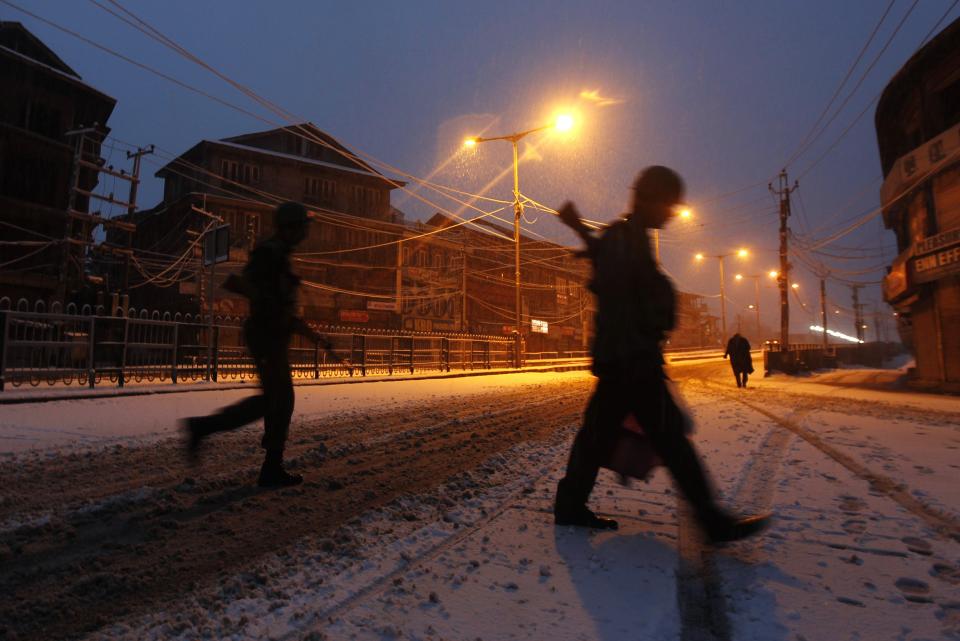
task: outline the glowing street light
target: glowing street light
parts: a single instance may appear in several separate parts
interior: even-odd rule
[[[794,283],[791,285],[792,289],[796,290],[799,289],[800,285],[798,283]]]
[[[519,159],[518,144],[520,140],[531,134],[550,129],[565,132],[573,128],[575,121],[571,114],[561,113],[556,116],[554,123],[531,129],[502,136],[489,137],[471,136],[464,139],[464,147],[472,148],[481,143],[502,140],[511,142],[513,151],[514,204],[515,280],[515,312],[516,332],[515,365],[518,369],[521,365],[520,352],[520,339],[522,332],[521,275],[520,268],[520,222],[523,212],[523,205],[519,188]]]
[[[759,283],[763,275],[759,274],[744,275],[739,273],[734,276],[736,281],[742,281],[746,278],[753,279],[755,284],[755,303],[749,306],[750,309],[755,311],[757,336],[758,340],[762,340],[762,332],[760,316],[759,293]],[[771,276],[777,272],[772,271],[767,275]]]
[[[746,249],[739,249],[734,253],[711,255],[711,257],[718,258],[720,275],[720,294],[721,316],[721,328],[724,339],[727,334],[726,311],[725,289],[724,266],[723,258],[735,255],[739,258],[743,259],[749,256],[749,251]],[[702,253],[697,253],[694,258],[699,262],[703,261],[707,257]]]
[[[771,270],[768,274],[769,277],[773,279],[777,279],[779,276],[779,272],[776,270]]]

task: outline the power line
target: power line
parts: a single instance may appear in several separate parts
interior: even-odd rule
[[[860,120],[880,98],[884,90],[880,91],[866,105],[819,157],[811,163],[799,174],[800,179],[805,176],[811,171],[831,153]],[[916,50],[919,50],[939,27],[943,21],[960,1],[960,0],[955,0],[940,17],[940,18],[927,33]],[[917,3],[919,0],[915,0],[910,9],[904,17],[897,29],[898,29]]]
[[[813,142],[812,137],[851,76],[853,72],[866,52],[880,28],[893,6],[896,0],[890,0],[880,18],[868,38],[831,97],[823,110],[818,117],[814,124],[805,136],[798,147],[783,165],[785,167],[790,165],[797,157],[803,153],[807,146]],[[825,126],[829,126],[829,121]]]

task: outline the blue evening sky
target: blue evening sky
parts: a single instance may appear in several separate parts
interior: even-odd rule
[[[776,267],[777,213],[766,187],[807,134],[885,10],[889,0],[536,2],[368,2],[171,0],[151,2],[129,0],[126,7],[209,64],[295,114],[315,123],[350,146],[404,172],[461,190],[506,199],[511,198],[510,144],[489,143],[468,154],[459,150],[464,135],[485,129],[487,135],[500,135],[547,123],[558,106],[576,108],[580,125],[572,136],[531,135],[521,163],[521,192],[552,207],[572,198],[589,218],[607,221],[623,211],[635,171],[649,163],[673,166],[685,177],[696,218],[689,226],[678,221],[663,234],[663,263],[682,289],[715,295],[720,287],[715,261],[698,267],[691,258],[694,252],[722,253],[747,245],[755,255],[742,269],[728,258],[728,312],[733,320],[753,298],[753,286],[732,281],[734,272],[761,273]],[[824,134],[787,169],[801,180],[790,225],[796,233],[821,238],[878,205],[881,174],[871,107],[836,147],[817,164],[809,168],[880,91],[950,5],[950,0],[920,0],[865,81]],[[0,19],[21,21],[91,84],[119,100],[109,124],[118,139],[179,154],[202,138],[220,138],[271,126],[167,82],[0,3]],[[275,121],[283,121],[214,76],[87,1],[17,1],[30,11],[209,93]],[[877,251],[861,262],[832,260],[832,267],[850,272],[890,263],[894,237],[876,218],[835,245]],[[914,2],[897,0],[840,98],[847,94]],[[551,216],[528,211],[533,231],[568,244],[574,241]],[[393,202],[412,219],[427,218],[435,209],[412,196],[395,191]],[[816,279],[798,264],[801,298],[817,313]],[[765,323],[776,324],[775,290],[765,286],[760,295]],[[141,191],[140,204],[150,207],[161,199],[161,183],[150,177]],[[415,193],[446,209],[458,211],[458,204],[428,188]],[[829,299],[850,308],[849,287],[831,281]],[[794,301],[794,329],[813,322]],[[881,300],[878,286],[870,286],[862,294],[869,303]],[[762,185],[719,200],[712,197],[757,183]],[[883,270],[846,278],[876,282]],[[611,104],[578,97],[585,90]],[[941,27],[960,15],[955,9]],[[122,167],[119,150],[111,161]],[[145,164],[151,177],[158,165]],[[836,318],[849,326],[848,314]]]

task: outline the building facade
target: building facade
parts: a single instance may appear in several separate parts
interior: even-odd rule
[[[956,20],[911,57],[885,88],[878,104],[875,121],[884,180],[881,192],[884,225],[896,234],[899,253],[883,282],[884,297],[897,313],[901,336],[916,358],[915,384],[960,390],[960,218],[960,20]]]
[[[439,213],[425,223],[407,223],[390,202],[390,191],[403,185],[355,162],[353,153],[310,124],[218,140],[203,140],[156,172],[164,181],[164,201],[154,208],[126,217],[137,226],[133,246],[137,273],[130,286],[130,305],[193,313],[243,316],[247,311],[246,300],[219,287],[228,274],[241,271],[255,242],[272,233],[275,204],[289,199],[306,203],[315,222],[291,259],[302,280],[299,303],[302,317],[323,324],[414,332],[465,332],[493,335],[512,334],[516,323],[512,230],[489,223],[463,225]],[[521,330],[529,351],[581,351],[586,348],[592,321],[592,302],[585,288],[589,266],[565,247],[525,236],[521,238],[523,319]],[[203,238],[220,225],[229,228],[228,260],[213,267],[200,264]]]
[[[102,140],[108,131],[106,124],[117,101],[85,83],[78,74],[18,22],[0,22],[0,151],[0,234],[5,242],[0,247],[0,297],[61,302],[77,297],[85,285],[85,252],[92,239],[93,221],[90,216],[90,197],[99,182],[98,164]],[[70,132],[87,131],[83,137]]]

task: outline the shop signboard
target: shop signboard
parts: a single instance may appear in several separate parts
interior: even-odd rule
[[[941,233],[914,244],[913,255],[910,261],[910,283],[922,283],[931,282],[952,274],[960,273],[960,228]]]
[[[396,311],[396,303],[389,301],[376,301],[372,300],[368,301],[366,306],[367,310],[378,311],[389,311],[391,312]]]
[[[339,317],[341,322],[364,323],[369,322],[369,315],[366,311],[358,310],[343,309],[339,311]]]

